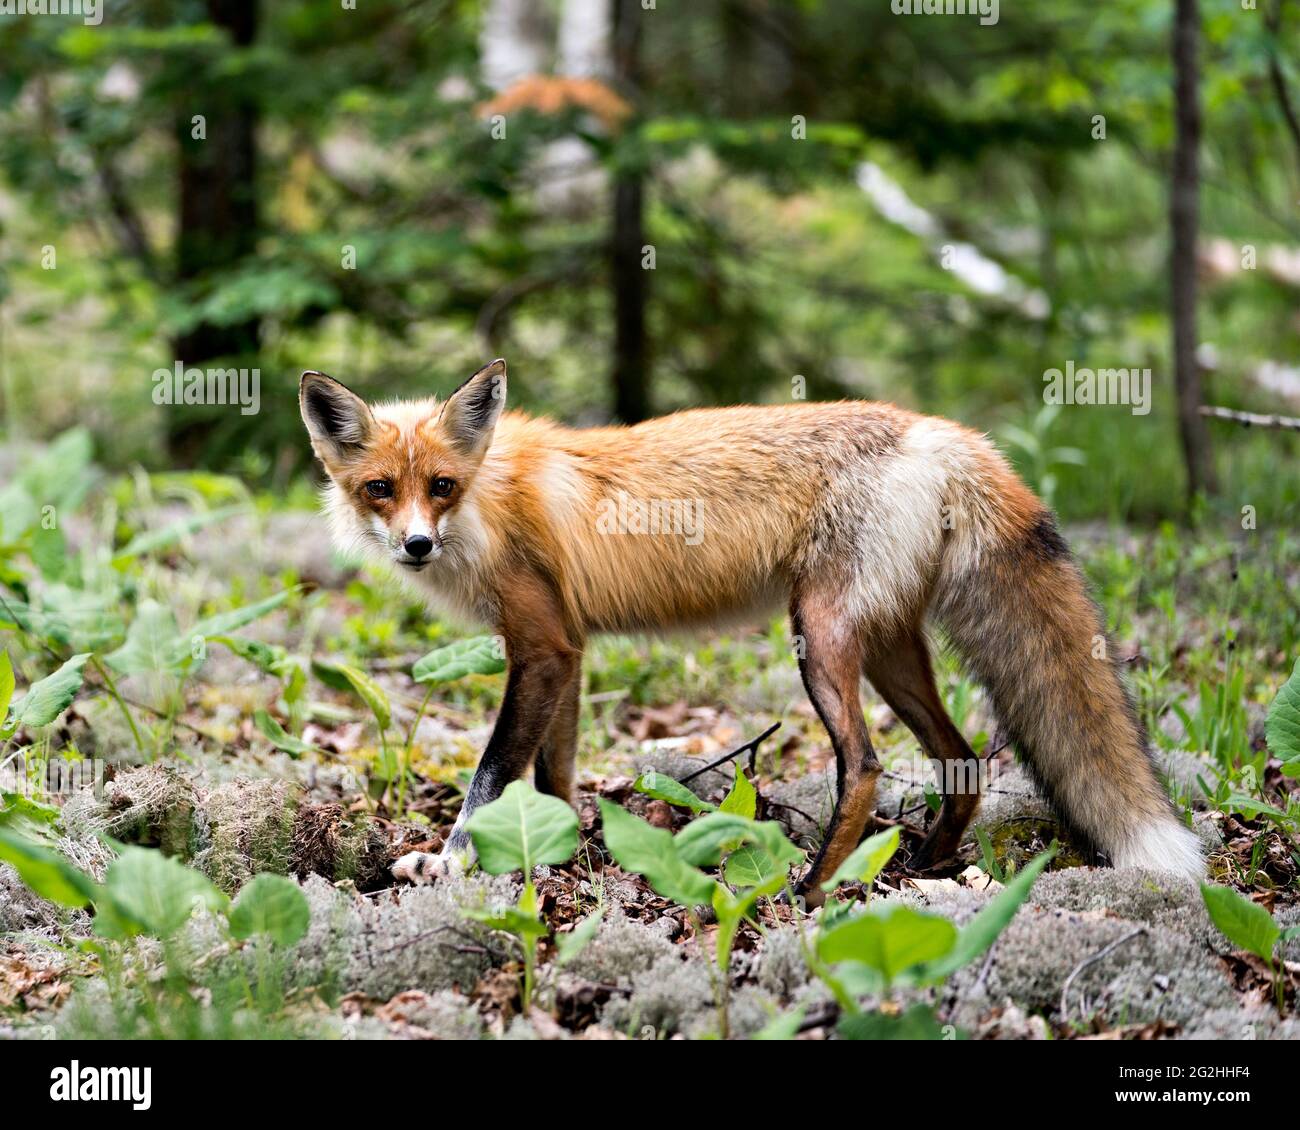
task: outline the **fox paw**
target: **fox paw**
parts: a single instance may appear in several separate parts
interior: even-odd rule
[[[461,873],[458,861],[452,856],[435,855],[423,852],[410,852],[398,859],[389,869],[394,877],[417,885],[430,884],[437,880]]]

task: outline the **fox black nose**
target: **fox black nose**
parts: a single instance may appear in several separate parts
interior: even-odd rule
[[[434,544],[431,538],[425,535],[414,535],[405,539],[404,548],[407,554],[416,559],[421,559],[429,555],[432,550]]]

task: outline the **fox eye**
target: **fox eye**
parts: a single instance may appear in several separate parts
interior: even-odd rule
[[[438,477],[433,480],[432,487],[432,493],[438,497],[446,497],[451,494],[455,486],[455,482],[451,478],[443,477]]]
[[[393,491],[392,483],[387,480],[378,479],[369,481],[365,485],[365,489],[370,498],[381,499],[392,497]]]

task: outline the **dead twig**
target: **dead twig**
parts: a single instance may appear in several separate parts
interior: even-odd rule
[[[1283,416],[1276,414],[1261,414],[1231,409],[1224,407],[1203,405],[1198,409],[1202,416],[1228,420],[1249,427],[1259,427],[1269,429],[1300,431],[1300,418]]]
[[[1068,996],[1069,990],[1076,977],[1088,968],[1097,963],[1126,943],[1139,936],[1147,933],[1146,926],[1141,926],[1106,946],[1101,950],[1079,963],[1068,975],[1062,989],[1060,1008],[1063,1022],[1068,1023]],[[1083,1014],[1081,1009],[1081,1020]]]
[[[754,738],[710,763],[679,779],[679,783],[684,784],[709,771],[715,769],[741,755],[756,748],[760,743],[781,727],[779,720],[762,733]]]

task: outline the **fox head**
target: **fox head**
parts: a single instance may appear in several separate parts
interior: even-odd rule
[[[488,449],[505,402],[507,364],[498,358],[466,380],[446,401],[430,399],[371,406],[337,380],[318,372],[304,372],[300,386],[300,410],[315,452],[328,475],[330,507],[338,533],[381,551],[404,569],[416,574],[457,548],[457,517]]]

